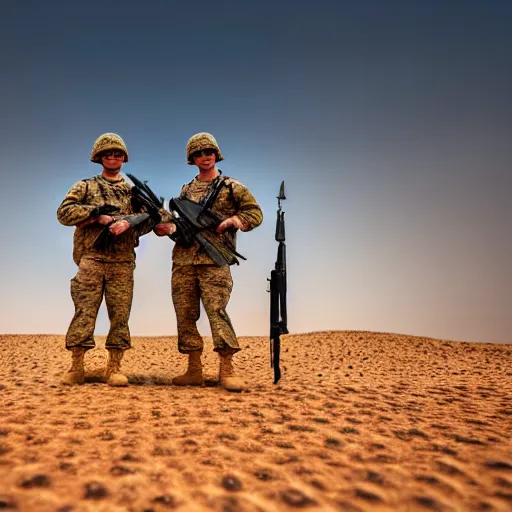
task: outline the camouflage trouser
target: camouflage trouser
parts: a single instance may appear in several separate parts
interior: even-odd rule
[[[131,345],[131,341],[128,323],[131,309],[133,294],[133,279],[134,263],[129,262],[115,263],[108,263],[82,258],[77,274],[71,281],[71,294],[75,308],[75,313],[66,335],[66,348],[70,349],[74,347],[95,348],[94,332],[98,311],[104,295],[110,322],[110,328],[106,342],[106,348],[113,348],[128,349]]]
[[[178,337],[178,349],[181,354],[203,349],[203,341],[198,331],[196,323],[200,316],[200,301],[201,299],[209,320],[215,351],[231,348],[237,351],[240,349],[232,324],[226,310],[233,284],[229,266],[218,267],[214,265],[174,265],[172,273],[172,297],[177,319]]]

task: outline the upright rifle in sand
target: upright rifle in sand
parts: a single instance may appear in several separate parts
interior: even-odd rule
[[[277,384],[281,376],[280,363],[280,334],[288,334],[287,321],[286,288],[286,260],[285,227],[284,212],[281,206],[281,200],[286,200],[284,189],[284,180],[280,187],[279,195],[277,196],[278,204],[275,239],[278,243],[277,257],[274,270],[271,271],[271,276],[269,280],[270,304],[270,356],[271,366],[274,370],[274,384]]]

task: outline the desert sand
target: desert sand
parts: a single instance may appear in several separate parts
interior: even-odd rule
[[[282,380],[273,385],[266,337],[240,337],[243,350],[235,357],[237,368],[250,385],[250,390],[232,394],[219,387],[174,387],[169,380],[186,368],[186,359],[176,351],[176,337],[134,337],[123,366],[131,384],[125,388],[112,388],[100,382],[98,375],[104,363],[104,337],[97,337],[97,348],[86,353],[87,384],[65,388],[58,379],[70,367],[63,336],[37,335],[0,335],[0,510],[70,512],[94,511],[117,512],[217,511],[238,512],[311,510],[320,511],[512,511],[512,345],[461,342],[383,333],[343,331],[282,336]],[[218,365],[211,341],[207,337],[204,361],[207,372],[215,373]]]

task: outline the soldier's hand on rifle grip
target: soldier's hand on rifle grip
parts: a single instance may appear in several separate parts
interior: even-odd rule
[[[126,220],[120,220],[115,222],[110,226],[109,230],[113,235],[117,236],[123,233],[129,229],[130,227],[130,223]]]
[[[176,232],[176,224],[170,222],[168,223],[161,223],[156,225],[154,229],[155,234],[158,236],[163,236],[170,235]]]
[[[235,215],[236,216],[229,217],[221,222],[217,228],[216,230],[219,234],[220,233],[231,227],[241,230],[245,227],[243,223],[239,217]]]
[[[114,222],[114,218],[112,216],[108,215],[99,215],[95,220],[100,224],[105,226],[110,224],[110,223]]]

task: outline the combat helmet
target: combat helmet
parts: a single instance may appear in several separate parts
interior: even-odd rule
[[[103,151],[110,150],[122,150],[125,154],[125,162],[128,162],[128,153],[127,148],[122,138],[118,135],[114,133],[104,133],[97,138],[93,146],[90,161],[97,163],[101,163],[101,160],[99,156]]]
[[[220,149],[216,140],[212,134],[206,132],[202,132],[194,135],[190,138],[187,144],[186,150],[187,154],[187,162],[190,166],[194,164],[192,154],[198,151],[206,149],[212,149],[216,151],[216,163],[224,159],[221,153]]]

